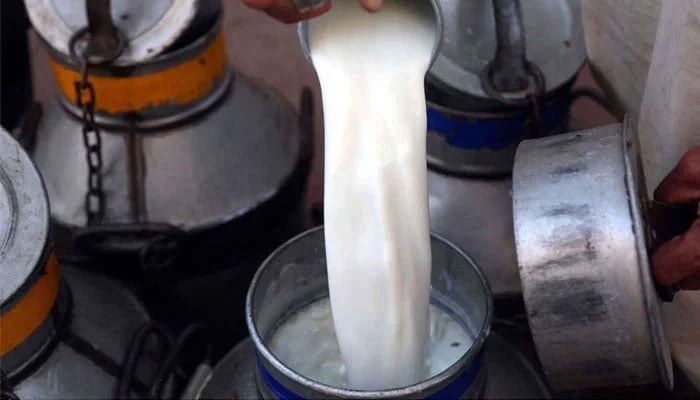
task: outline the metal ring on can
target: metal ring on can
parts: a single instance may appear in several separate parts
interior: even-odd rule
[[[480,77],[482,89],[489,96],[506,105],[523,107],[531,104],[530,95],[538,97],[543,93],[545,86],[544,76],[538,66],[527,60],[526,67],[531,79],[530,84],[526,90],[522,91],[525,95],[522,97],[515,98],[505,96],[504,93],[496,89],[493,84],[492,73],[492,64],[490,61],[482,72]]]
[[[109,15],[114,25],[120,28],[128,44],[120,56],[112,60],[113,64],[123,66],[139,64],[163,53],[181,39],[195,23],[199,24],[201,19],[209,15],[208,5],[212,0],[151,0],[147,1],[129,0],[112,0]],[[24,0],[28,15],[33,27],[49,48],[65,57],[69,57],[71,53],[69,43],[71,37],[88,22],[90,16],[86,9],[90,7],[101,8],[104,3],[98,0]]]
[[[73,34],[69,41],[69,49],[71,58],[80,65],[84,59],[91,65],[100,65],[105,64],[114,60],[121,54],[126,45],[126,39],[124,35],[120,30],[116,29],[117,35],[117,44],[111,52],[104,54],[79,54],[76,47],[80,42],[81,38],[89,42],[89,27],[85,26]]]

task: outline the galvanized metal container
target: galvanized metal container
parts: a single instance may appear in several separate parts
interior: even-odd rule
[[[525,139],[565,132],[569,120],[570,89],[585,58],[578,1],[517,1],[439,0],[444,15],[444,43],[426,78],[426,87],[428,126],[427,153],[430,170],[428,174],[432,230],[446,237],[470,254],[486,273],[496,299],[518,296],[521,291],[512,229],[511,184],[510,174],[517,145]],[[523,62],[540,72],[541,87],[529,87],[531,97],[513,99],[510,93],[486,93],[482,87],[488,77],[484,72],[497,60],[503,64]],[[528,95],[515,90],[513,96]],[[497,58],[506,54],[513,59]],[[504,48],[512,51],[500,53]]]
[[[638,191],[637,153],[634,129],[627,120],[624,125],[616,124],[549,138],[525,141],[520,146],[516,155],[513,179],[513,202],[516,245],[525,302],[537,350],[551,384],[557,389],[641,384],[661,381],[669,387],[673,383],[671,356],[664,333],[659,308],[659,302],[650,272]]]
[[[100,224],[137,224],[167,227],[162,234],[197,234],[241,219],[276,198],[309,160],[308,137],[302,137],[299,119],[292,105],[261,84],[234,72],[228,65],[220,22],[216,22],[203,35],[188,45],[145,62],[126,67],[112,65],[90,68],[89,80],[95,89],[96,120],[101,128],[102,180],[106,208]],[[75,103],[74,83],[79,80],[79,67],[70,59],[54,51],[52,65],[61,94],[47,109],[38,129],[33,156],[44,176],[52,206],[52,218],[60,225],[72,230],[86,226],[85,195],[88,189],[88,168],[82,134],[81,111]],[[297,184],[294,190],[303,192],[303,185]]]
[[[489,287],[483,274],[476,264],[458,248],[438,236],[432,235],[432,301],[445,309],[462,324],[475,341],[471,348],[452,366],[438,375],[409,387],[383,391],[359,391],[334,387],[316,382],[299,374],[281,362],[267,346],[266,342],[277,326],[293,312],[328,295],[323,227],[319,227],[306,232],[292,239],[275,251],[263,264],[254,277],[247,296],[246,317],[248,327],[258,358],[257,384],[264,398],[418,398],[433,396],[453,398],[475,398],[481,394],[486,377],[486,370],[483,366],[484,353],[483,348],[490,330],[492,314],[492,301]]]
[[[433,17],[435,21],[435,44],[432,51],[431,65],[433,64],[438,56],[443,40],[443,17],[439,0],[418,0],[421,1],[429,1],[432,7]],[[310,47],[309,32],[310,27],[313,23],[313,19],[303,21],[298,24],[298,34],[301,46],[305,56],[310,63],[313,64]],[[409,0],[412,1],[419,1],[417,0]]]
[[[0,363],[2,374],[2,396],[25,398],[113,398],[117,396],[117,385],[132,337],[141,325],[151,320],[140,301],[123,286],[103,277],[64,266],[59,266],[49,241],[49,208],[46,194],[40,176],[24,150],[4,131],[0,131],[0,266],[2,273],[0,284]],[[154,359],[161,355],[159,350],[152,348],[153,352],[139,369],[137,379],[148,378],[154,370]]]
[[[75,87],[81,80],[81,68],[76,61],[49,43],[51,67],[60,93],[40,121],[32,154],[46,181],[59,254],[84,260],[89,255],[86,267],[130,281],[158,319],[178,329],[196,320],[211,328],[215,356],[222,355],[247,334],[243,321],[246,289],[261,260],[280,243],[303,229],[303,198],[312,156],[312,99],[309,91],[303,91],[298,114],[294,106],[268,87],[233,70],[228,61],[219,7],[213,7],[204,30],[186,31],[176,43],[160,53],[140,62],[89,65],[87,79],[94,91],[95,121],[100,129],[102,167],[95,173],[87,164],[95,152],[88,152],[83,134],[83,110],[78,104]],[[96,174],[100,176],[105,209],[100,220],[87,222],[86,197]],[[149,9],[165,3],[113,2],[113,11],[123,4]],[[197,1],[198,5],[219,4],[218,0]]]

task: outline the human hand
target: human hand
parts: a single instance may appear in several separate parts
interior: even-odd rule
[[[295,6],[292,0],[242,0],[246,5],[252,8],[265,12],[269,15],[278,20],[287,23],[292,23],[316,17],[325,13],[331,8],[331,0],[325,2],[320,6],[304,12],[299,12]],[[376,12],[381,8],[383,0],[358,0],[363,8],[370,12]]]
[[[651,260],[653,275],[658,282],[664,285],[671,285],[678,284],[681,289],[690,290],[700,290],[700,219],[697,219],[685,233],[675,237],[660,246],[653,254]],[[656,200],[670,204],[683,205],[689,205],[697,208],[700,201],[700,147],[696,147],[685,154],[676,166],[662,182],[656,190],[654,196]]]

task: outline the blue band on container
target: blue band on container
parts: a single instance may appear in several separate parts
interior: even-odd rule
[[[264,382],[268,388],[278,399],[283,400],[304,400],[303,398],[295,393],[288,389],[279,382],[269,373],[260,360],[259,356],[256,351],[256,359],[261,376]]]
[[[428,126],[428,131],[443,135],[449,144],[455,147],[466,149],[489,149],[498,150],[514,145],[526,138],[527,132],[534,130],[533,126],[528,127],[529,115],[499,118],[469,118],[465,116],[449,114],[432,108],[428,106],[427,114]],[[568,115],[568,103],[566,99],[549,104],[542,110],[540,118],[545,136],[553,134],[566,122]]]
[[[429,400],[457,399],[467,392],[478,376],[484,362],[484,350],[482,349],[476,356],[470,365],[455,379],[442,389],[425,398]]]
[[[477,378],[484,362],[484,350],[481,350],[471,364],[456,378],[442,389],[425,398],[429,400],[456,399],[466,393]],[[259,356],[256,352],[256,359],[261,376],[268,389],[280,400],[305,400],[300,396],[284,386],[271,375],[260,360]]]

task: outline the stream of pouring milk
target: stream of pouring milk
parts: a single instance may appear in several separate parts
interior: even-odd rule
[[[309,40],[311,55],[322,89],[325,124],[325,234],[330,298],[335,329],[351,388],[366,390],[394,388],[416,383],[427,375],[424,368],[429,328],[428,318],[431,264],[426,159],[426,105],[424,95],[424,77],[429,66],[436,33],[430,2],[425,0],[387,0],[377,14],[366,13],[355,0],[334,0],[331,11],[309,22]]]

